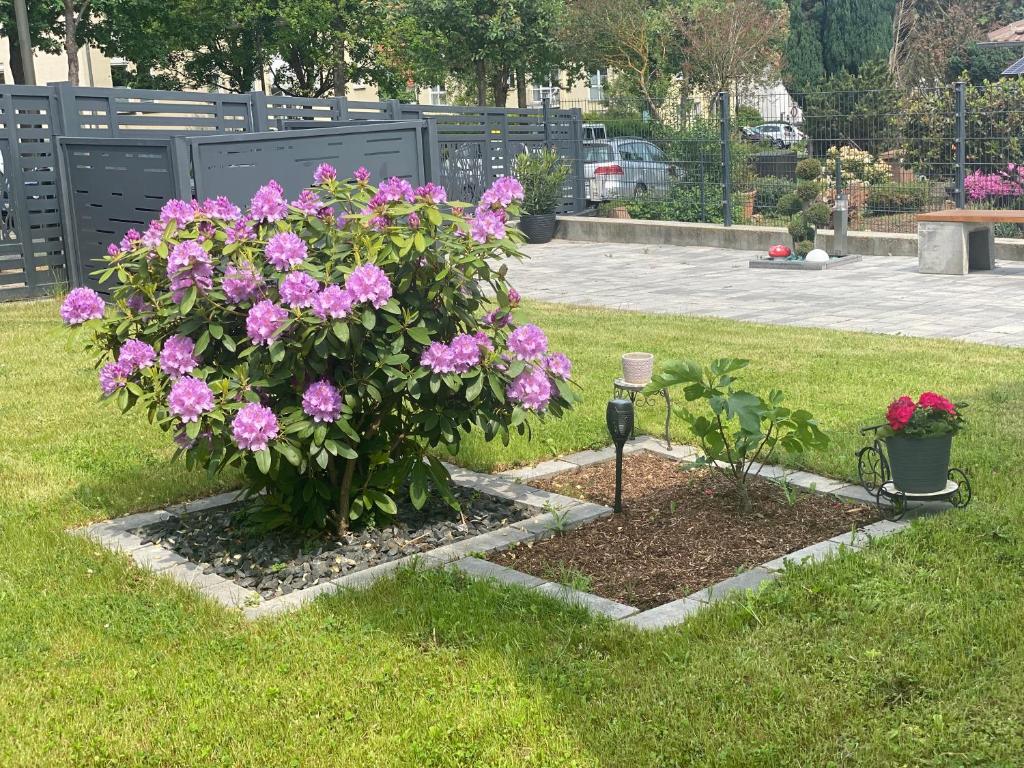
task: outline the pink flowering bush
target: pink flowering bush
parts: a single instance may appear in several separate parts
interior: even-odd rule
[[[245,211],[227,200],[169,201],[144,233],[133,231],[112,247],[100,280],[112,285],[107,301],[88,288],[71,291],[60,312],[66,323],[94,330],[101,391],[122,409],[141,408],[172,437],[189,464],[213,471],[240,467],[264,522],[343,528],[397,512],[395,498],[403,492],[420,508],[432,490],[455,504],[444,467],[430,449],[442,447],[456,454],[463,436],[474,429],[490,440],[528,431],[528,414],[561,416],[575,400],[568,357],[551,349],[541,328],[514,320],[520,296],[506,283],[502,260],[519,256],[520,235],[508,225],[524,195],[516,179],[500,178],[476,207],[448,202],[445,189],[431,183],[419,188],[395,177],[374,188],[363,168],[345,181],[326,163],[317,168],[312,187],[290,202],[275,181],[259,189]]]
[[[986,173],[979,169],[964,177],[964,186],[967,197],[973,202],[983,202],[990,201],[997,202],[1024,195],[1024,167],[1009,162],[1005,170],[991,173]]]
[[[886,412],[886,427],[879,433],[886,436],[927,437],[946,434],[955,434],[964,426],[960,410],[964,405],[958,405],[941,395],[929,391],[921,394],[917,400],[905,395],[898,398],[890,403]]]

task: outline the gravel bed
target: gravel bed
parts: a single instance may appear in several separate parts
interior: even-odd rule
[[[399,505],[400,512],[393,524],[382,529],[370,528],[352,531],[340,538],[332,535],[304,536],[289,531],[257,532],[246,525],[239,504],[191,513],[135,529],[144,542],[160,545],[202,566],[205,573],[213,573],[259,593],[263,599],[271,599],[383,563],[420,553],[502,527],[530,516],[531,512],[516,508],[513,503],[458,487],[452,489],[462,505],[461,516],[439,499],[429,499],[423,510],[414,510],[407,500]]]

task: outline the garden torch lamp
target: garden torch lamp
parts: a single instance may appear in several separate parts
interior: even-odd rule
[[[619,514],[622,510],[621,496],[622,486],[622,466],[624,445],[632,433],[634,422],[634,409],[631,401],[623,399],[613,399],[608,402],[606,413],[606,421],[608,429],[616,450],[616,467],[614,511]]]

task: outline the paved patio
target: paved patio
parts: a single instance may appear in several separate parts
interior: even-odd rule
[[[749,269],[748,261],[758,255],[753,252],[694,246],[665,246],[582,242],[555,240],[548,244],[524,247],[531,259],[510,266],[511,281],[525,296],[538,300],[663,313],[691,314],[788,325],[943,338],[1010,346],[1024,346],[1024,263],[1000,262],[996,270],[963,276],[919,275],[916,259],[867,257],[862,262],[820,272]]]

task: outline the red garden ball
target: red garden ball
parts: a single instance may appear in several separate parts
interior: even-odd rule
[[[771,258],[786,258],[791,255],[791,250],[788,246],[780,244],[770,246],[768,253]]]

